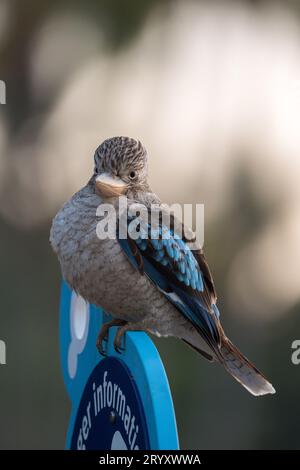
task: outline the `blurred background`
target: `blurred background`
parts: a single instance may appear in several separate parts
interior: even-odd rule
[[[224,327],[231,338],[268,376],[277,390],[277,395],[254,399],[219,367],[207,363],[178,341],[170,339],[155,340],[166,367],[175,403],[181,449],[299,449],[300,417],[300,368],[291,363],[291,342],[300,338],[300,243],[300,1],[193,1],[33,0],[22,1],[0,0],[0,79],[6,83],[6,104],[0,104],[0,289],[1,294],[0,337],[7,345],[7,365],[0,367],[0,448],[63,448],[70,410],[60,371],[58,333],[58,313],[60,278],[59,265],[48,243],[51,219],[65,200],[86,183],[93,168],[93,151],[103,139],[116,135],[139,137],[150,153],[150,184],[165,202],[205,203],[205,249],[216,283]]]

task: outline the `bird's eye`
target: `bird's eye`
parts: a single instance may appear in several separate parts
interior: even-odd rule
[[[136,175],[136,172],[135,171],[131,171],[129,175],[130,179],[134,179]]]
[[[95,167],[94,172],[96,174],[98,174],[98,170],[97,167]]]

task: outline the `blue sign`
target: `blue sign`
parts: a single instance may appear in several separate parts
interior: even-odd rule
[[[60,331],[61,359],[65,384],[72,404],[72,408],[66,445],[67,449],[126,450],[178,449],[178,438],[173,404],[166,374],[158,352],[148,335],[142,332],[127,332],[125,338],[125,350],[120,354],[115,351],[113,344],[116,327],[111,328],[106,346],[106,357],[100,356],[96,346],[97,336],[102,324],[112,319],[103,310],[87,303],[63,282],[62,289],[60,315]]]
[[[112,357],[100,361],[91,374],[85,387],[78,409],[71,442],[71,449],[128,449],[132,450],[149,449],[149,441],[144,412],[138,390],[127,366],[119,359]]]

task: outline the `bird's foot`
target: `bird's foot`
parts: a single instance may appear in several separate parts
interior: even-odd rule
[[[124,337],[124,343],[125,341],[126,336],[124,336],[127,331],[144,331],[146,330],[145,326],[141,323],[126,323],[126,324],[120,327],[117,331],[114,340],[114,350],[120,354],[122,353],[120,352],[125,350],[125,348],[121,347],[123,335]]]
[[[103,348],[103,341],[107,341],[108,337],[109,329],[113,326],[122,326],[126,324],[127,323],[123,320],[115,319],[103,324],[97,338],[97,342],[96,345],[98,350],[101,355],[106,356],[106,354]]]
[[[118,329],[115,336],[114,341],[114,350],[120,354],[122,353],[120,352],[125,350],[125,343],[123,348],[121,345],[123,336],[128,330],[126,327],[128,325],[126,325],[119,328]],[[125,342],[125,338],[127,337],[124,337],[124,344]]]

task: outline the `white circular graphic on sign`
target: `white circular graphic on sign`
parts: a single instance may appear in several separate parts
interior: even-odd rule
[[[88,306],[86,302],[82,297],[75,294],[72,296],[71,305],[71,321],[73,325],[74,337],[81,341],[87,329],[89,316]]]
[[[90,313],[89,309],[89,305],[82,297],[78,295],[73,291],[72,293],[70,307],[70,321],[71,341],[69,346],[68,355],[68,369],[69,375],[72,379],[75,377],[77,369],[77,362],[78,356],[84,349],[86,342],[88,334],[89,320]]]

